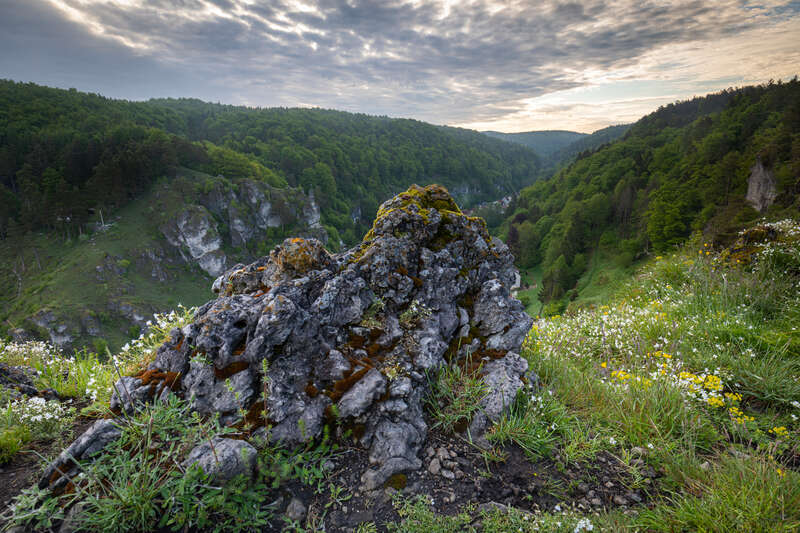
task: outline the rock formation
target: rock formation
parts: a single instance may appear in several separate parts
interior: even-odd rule
[[[222,422],[289,446],[319,437],[326,423],[340,434],[348,430],[369,452],[369,465],[361,478],[366,490],[378,488],[393,474],[422,467],[418,455],[429,431],[421,405],[441,365],[452,364],[483,375],[488,391],[468,430],[477,439],[509,406],[526,380],[527,362],[517,354],[532,321],[509,292],[516,275],[511,254],[502,242],[489,236],[482,220],[463,215],[444,187],[414,187],[382,204],[373,226],[360,245],[342,254],[332,255],[315,239],[288,239],[260,261],[231,268],[213,283],[218,297],[197,310],[194,322],[173,332],[144,373],[117,381],[111,410],[131,412],[138,404],[175,394],[183,396],[199,414],[219,414]]]
[[[752,207],[760,212],[764,212],[773,203],[777,197],[776,181],[771,170],[764,166],[761,160],[757,159],[755,163],[751,169],[751,173],[748,179],[748,189],[746,195],[746,200]]]

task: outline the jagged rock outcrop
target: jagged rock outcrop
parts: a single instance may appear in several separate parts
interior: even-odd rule
[[[189,205],[173,219],[162,225],[161,230],[169,244],[177,248],[186,261],[196,261],[200,268],[212,276],[218,276],[224,269],[226,265],[226,257],[222,249],[222,241],[215,220],[207,210],[201,206]]]
[[[517,277],[510,252],[502,242],[489,236],[482,220],[463,215],[447,191],[440,186],[414,187],[382,204],[372,229],[360,245],[342,254],[330,255],[316,239],[288,239],[267,256],[249,265],[238,265],[217,278],[212,288],[220,296],[198,309],[193,323],[171,332],[171,339],[159,348],[154,361],[142,375],[122,378],[116,385],[111,407],[118,412],[135,410],[138,404],[171,394],[181,394],[201,414],[219,413],[223,422],[291,446],[318,437],[327,423],[341,432],[348,429],[369,452],[370,463],[362,477],[365,490],[377,489],[395,473],[421,468],[418,454],[428,434],[422,404],[429,391],[429,381],[443,364],[453,364],[483,375],[488,388],[481,413],[472,421],[471,434],[476,437],[507,409],[526,380],[527,362],[517,354],[532,321],[508,291]]]
[[[751,173],[748,179],[748,188],[746,196],[747,202],[754,208],[760,212],[764,212],[773,203],[777,197],[777,191],[775,178],[771,170],[764,166],[759,157],[751,169]]]

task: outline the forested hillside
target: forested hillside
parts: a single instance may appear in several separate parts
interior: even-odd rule
[[[582,137],[563,147],[550,155],[547,161],[550,165],[556,166],[568,163],[574,158],[585,152],[591,152],[605,144],[611,143],[624,135],[630,128],[632,124],[625,124],[611,126],[598,130],[587,136]]]
[[[543,130],[526,132],[508,133],[493,131],[483,131],[485,135],[526,146],[533,149],[540,157],[547,158],[577,141],[590,136],[584,133],[560,130]]]
[[[601,259],[611,257],[618,266],[626,266],[644,254],[666,252],[698,230],[710,242],[727,243],[734,231],[763,213],[774,215],[797,213],[800,182],[800,83],[796,78],[789,82],[730,90],[665,106],[634,124],[625,137],[575,161],[548,180],[535,183],[521,192],[516,209],[505,223],[501,232],[516,254],[520,265],[542,275],[537,291],[542,302],[554,302],[549,311],[556,312],[576,296],[575,283]]]
[[[115,101],[94,95],[5,81],[0,82],[0,235],[5,235],[9,225],[21,224],[24,229],[59,228],[67,234],[78,233],[89,218],[89,207],[119,207],[144,191],[158,176],[171,175],[179,165],[229,179],[252,178],[280,187],[287,185],[302,187],[306,192],[315,191],[322,208],[322,223],[349,244],[356,241],[366,229],[381,201],[414,182],[445,184],[464,204],[498,198],[532,182],[540,163],[529,149],[491,139],[473,131],[435,126],[412,120],[400,120],[316,109],[258,109],[212,104],[187,99],[140,102]]]
[[[62,347],[118,347],[144,327],[152,313],[173,308],[179,303],[196,306],[210,298],[210,280],[229,267],[264,255],[287,236],[316,236],[334,251],[357,242],[368,229],[381,202],[413,183],[444,183],[464,206],[512,194],[535,179],[541,165],[532,150],[467,130],[435,126],[414,120],[400,120],[316,109],[256,109],[205,103],[195,100],[118,101],[79,92],[0,80],[0,331],[21,338],[47,338]]]

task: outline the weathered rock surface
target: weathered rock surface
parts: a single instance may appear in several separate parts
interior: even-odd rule
[[[210,442],[205,442],[192,449],[183,466],[187,469],[198,464],[209,478],[216,482],[224,482],[240,475],[252,476],[255,469],[257,458],[257,451],[253,446],[244,441],[218,437],[214,437]]]
[[[764,211],[774,202],[777,197],[777,191],[775,178],[772,171],[763,165],[761,160],[757,159],[755,163],[751,169],[751,173],[748,179],[748,189],[746,195],[747,202],[754,208],[760,212]]]
[[[79,471],[78,463],[84,463],[89,462],[109,444],[120,438],[121,430],[115,421],[104,419],[96,422],[79,437],[54,460],[49,465],[42,475],[39,484],[40,489],[48,488],[57,493],[64,490]]]
[[[35,396],[39,393],[34,384],[34,380],[36,376],[36,370],[28,367],[12,366],[0,362],[0,392],[15,400],[22,395],[31,396]]]
[[[224,270],[226,263],[226,257],[222,249],[222,239],[218,231],[217,225],[210,213],[202,206],[190,205],[169,222],[162,225],[161,230],[169,243],[179,249],[185,260],[195,260],[204,271],[213,276],[217,276]]]
[[[170,340],[159,348],[155,359],[143,375],[120,379],[111,403],[114,410],[131,411],[140,403],[175,393],[189,400],[194,409],[203,414],[219,413],[223,422],[264,434],[263,426],[269,425],[268,438],[291,446],[318,437],[326,423],[342,432],[348,429],[369,452],[369,465],[361,478],[366,490],[378,489],[395,473],[422,468],[419,452],[428,435],[421,402],[428,392],[429,374],[449,363],[484,375],[489,390],[473,428],[480,433],[506,410],[525,381],[527,363],[517,354],[532,321],[508,291],[517,277],[511,254],[502,242],[489,236],[481,220],[464,216],[446,190],[438,186],[414,187],[382,204],[374,225],[359,247],[332,257],[316,239],[288,239],[268,256],[247,266],[237,265],[215,280],[213,289],[220,296],[197,310],[194,323],[172,331]]]

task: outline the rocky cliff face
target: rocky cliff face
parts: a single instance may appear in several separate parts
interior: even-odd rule
[[[207,192],[201,195],[197,204],[189,204],[169,218],[160,228],[168,243],[178,250],[185,262],[195,263],[205,272],[213,277],[219,276],[228,265],[228,258],[223,250],[224,240],[235,249],[247,249],[249,245],[268,239],[270,229],[294,225],[303,236],[313,237],[327,243],[327,233],[320,225],[321,212],[313,194],[305,195],[301,190],[287,189],[276,189],[262,182],[248,179],[241,179],[231,184],[217,183]],[[221,233],[220,224],[227,229],[227,234]]]
[[[755,164],[751,168],[751,173],[748,182],[748,188],[746,196],[747,202],[760,212],[765,211],[775,200],[777,196],[777,191],[775,179],[771,170],[765,167],[760,159],[757,159]]]
[[[526,379],[527,363],[517,354],[532,321],[509,292],[516,276],[512,255],[501,241],[489,237],[482,220],[464,216],[446,190],[438,186],[414,187],[383,204],[371,230],[360,245],[342,254],[330,255],[318,240],[289,239],[255,264],[235,266],[216,279],[213,288],[219,297],[198,309],[194,323],[172,331],[170,340],[159,348],[155,359],[144,374],[122,378],[116,385],[111,408],[118,413],[133,411],[143,402],[178,394],[191,402],[193,409],[202,414],[218,413],[224,423],[241,427],[248,433],[291,445],[318,437],[327,423],[339,431],[349,427],[368,451],[370,463],[361,479],[366,490],[378,488],[394,473],[421,468],[419,453],[429,430],[422,407],[430,382],[443,365],[460,365],[465,371],[483,376],[488,392],[468,429],[475,439],[508,408]],[[78,440],[90,448],[91,434]]]
[[[147,323],[154,313],[167,311],[179,303],[197,304],[196,296],[178,288],[175,283],[189,269],[212,279],[218,276],[235,261],[250,261],[269,243],[273,243],[290,231],[294,234],[327,242],[327,232],[321,225],[320,208],[314,196],[292,188],[274,188],[261,181],[245,179],[231,181],[218,177],[192,175],[155,187],[141,202],[148,207],[131,214],[123,213],[107,220],[82,246],[87,247],[86,262],[75,266],[71,277],[79,277],[96,296],[93,301],[63,302],[61,298],[50,298],[47,306],[22,319],[20,326],[9,331],[17,341],[32,338],[46,339],[65,351],[99,342],[101,349],[105,340],[129,338],[132,330],[148,328]],[[126,235],[125,243],[108,245],[113,239],[108,233],[120,232]],[[142,292],[170,294],[159,302],[157,298],[141,299]],[[145,228],[134,233],[126,229],[131,225]],[[111,250],[100,256],[95,252],[102,247]],[[141,216],[150,217],[142,224]]]
[[[216,223],[205,208],[201,206],[189,205],[177,214],[174,219],[162,225],[161,230],[169,244],[176,248],[186,262],[194,261],[209,275],[216,276],[221,273],[226,265],[226,257],[222,249],[222,241]]]

